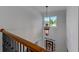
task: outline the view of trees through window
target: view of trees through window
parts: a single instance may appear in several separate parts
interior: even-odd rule
[[[52,26],[56,27],[57,20],[57,16],[50,16],[48,17],[44,17],[44,25],[47,24],[50,26],[48,27],[54,27]]]

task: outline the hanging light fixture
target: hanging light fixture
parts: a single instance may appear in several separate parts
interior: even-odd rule
[[[49,28],[48,23],[46,23],[44,28],[44,32],[47,37],[49,33]],[[46,6],[46,17],[48,17],[48,6]]]

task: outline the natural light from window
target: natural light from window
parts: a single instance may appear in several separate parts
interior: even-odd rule
[[[49,17],[44,17],[44,25],[47,24],[50,26],[48,27],[56,27],[57,20],[57,16],[47,16]]]

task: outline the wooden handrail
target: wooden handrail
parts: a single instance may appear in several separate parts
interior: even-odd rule
[[[19,43],[20,43],[29,48],[33,51],[38,52],[43,52],[47,51],[43,48],[29,41],[27,41],[27,40],[20,37],[7,31],[5,30],[0,31],[3,33],[11,39],[17,41]]]

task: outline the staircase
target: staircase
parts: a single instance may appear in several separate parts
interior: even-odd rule
[[[45,52],[47,51],[43,48],[29,41],[27,41],[27,40],[20,37],[7,31],[3,29],[1,29],[0,32],[2,32],[3,45],[2,43],[3,47],[3,52]]]

